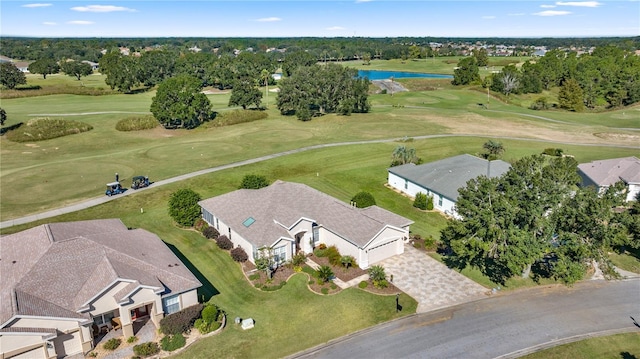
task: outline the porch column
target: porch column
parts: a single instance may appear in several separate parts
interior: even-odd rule
[[[133,324],[131,318],[130,310],[127,308],[121,306],[119,308],[121,324],[122,324],[123,337],[126,339],[134,335],[133,328]]]
[[[164,313],[162,312],[158,313],[158,305],[157,301],[152,303],[152,307],[150,315],[152,321],[156,327],[156,328],[160,328],[160,323],[159,325],[160,320],[164,317]]]

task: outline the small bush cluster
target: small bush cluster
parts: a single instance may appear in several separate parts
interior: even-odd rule
[[[194,229],[201,233],[203,233],[205,229],[209,227],[206,221],[202,218],[198,218],[194,223],[193,228],[194,226]]]
[[[239,187],[241,189],[258,189],[266,187],[270,185],[269,181],[264,175],[249,174],[244,176],[241,183]]]
[[[195,321],[200,318],[204,305],[202,304],[197,304],[168,315],[160,321],[160,331],[166,335],[173,335],[182,333],[187,331],[194,326]]]
[[[375,266],[370,267],[368,271],[371,280],[375,288],[385,288],[389,285],[386,279],[386,274],[383,266],[378,265],[373,265]]]
[[[233,248],[233,244],[229,238],[225,235],[221,235],[216,238],[216,243],[219,248],[225,250],[229,250]]]
[[[287,282],[283,280],[278,284],[276,285],[265,285],[257,286],[255,287],[264,291],[276,291],[282,288]]]
[[[121,339],[119,338],[110,338],[103,346],[103,348],[106,350],[110,350],[110,351],[114,350],[119,347],[121,343]]]
[[[304,253],[299,252],[293,256],[291,260],[291,264],[295,267],[299,267],[303,265],[306,261],[306,257],[304,254]]]
[[[109,94],[114,93],[114,91],[100,87],[90,87],[62,85],[48,85],[43,88],[40,86],[21,86],[18,88],[12,90],[4,89],[0,94],[0,98],[5,99],[20,98],[61,94],[85,95],[94,96],[106,95]]]
[[[160,350],[159,345],[155,342],[145,342],[147,343],[142,343],[134,346],[133,349],[134,354],[141,357],[146,357],[157,354]]]
[[[427,208],[427,196],[425,193],[419,192],[415,195],[414,203],[413,201],[413,206],[422,210],[426,210]]]
[[[232,259],[237,262],[244,262],[248,260],[248,256],[244,249],[243,248],[238,246],[238,247],[232,249],[230,252]]]
[[[131,336],[127,339],[127,343],[131,344],[132,343],[136,342],[138,339],[139,338],[135,336]]]
[[[337,247],[333,246],[327,247],[322,243],[314,252],[315,255],[319,257],[327,257],[332,265],[336,266],[340,266],[342,257]]]
[[[361,191],[352,197],[351,202],[354,203],[357,208],[365,208],[376,204],[375,197],[374,199],[373,195],[367,192]]]
[[[246,110],[235,110],[218,114],[215,119],[208,124],[208,127],[214,127],[227,126],[242,123],[251,122],[264,119],[268,117],[267,113],[262,111]]]
[[[325,295],[327,295],[329,291],[329,289],[325,287],[321,288],[321,293]]]
[[[546,155],[560,157],[563,155],[563,150],[559,148],[545,148],[542,153]]]
[[[200,195],[191,189],[185,188],[172,193],[169,202],[169,214],[178,225],[185,227],[192,227],[201,214],[201,209],[198,203],[201,199]]]
[[[185,346],[186,340],[184,336],[181,333],[173,335],[168,335],[162,338],[160,342],[161,348],[165,351],[170,352]]]
[[[202,311],[202,317],[195,322],[194,326],[203,334],[208,333],[219,328],[221,323],[219,321],[220,317],[222,313],[216,305],[209,303],[204,308]]]
[[[350,255],[346,255],[341,257],[340,261],[343,266],[348,269],[348,268],[356,266],[356,261],[354,257]]]
[[[159,122],[151,115],[146,115],[142,116],[133,116],[125,118],[117,122],[116,126],[116,130],[125,132],[130,131],[138,131],[143,130],[152,129],[158,126]]]
[[[436,240],[432,237],[434,236],[428,235],[424,240],[424,244],[425,250],[430,251],[432,251],[436,249],[438,244]]]
[[[256,280],[260,279],[260,275],[259,273],[255,273],[253,274],[252,274],[248,276],[249,280],[253,281]]]
[[[219,238],[219,233],[217,229],[213,227],[206,227],[202,232],[206,239],[215,239]]]
[[[368,282],[366,281],[362,281],[358,284],[359,288],[364,289],[368,286]]]
[[[541,97],[537,99],[528,107],[533,110],[547,110],[551,108],[551,104],[548,101],[546,97]]]
[[[35,118],[30,120],[26,123],[6,133],[7,140],[8,139],[15,142],[29,142],[46,140],[89,131],[94,128],[90,125],[77,121],[60,119],[44,118]]]

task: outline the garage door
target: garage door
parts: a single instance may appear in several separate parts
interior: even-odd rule
[[[77,332],[66,334],[60,335],[53,341],[55,350],[58,358],[61,358],[70,355],[77,354],[82,352],[82,347],[80,337],[80,331],[75,331]]]
[[[369,266],[373,264],[396,254],[396,249],[397,243],[399,239],[396,239],[378,246],[370,248],[368,251]]]

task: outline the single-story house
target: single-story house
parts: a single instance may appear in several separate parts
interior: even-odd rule
[[[464,187],[468,181],[482,175],[489,177],[499,177],[509,170],[510,164],[501,160],[488,161],[468,154],[464,154],[421,165],[416,165],[412,163],[388,168],[388,185],[393,188],[411,197],[415,197],[417,193],[422,193],[433,197],[434,209],[453,216],[457,216],[455,206],[458,196],[458,189]]]
[[[86,63],[90,65],[93,71],[94,71],[98,70],[99,66],[99,63],[94,62],[87,60],[83,60],[82,63]]]
[[[609,186],[614,184],[619,181],[623,181],[627,186],[628,190],[626,201],[634,200],[636,196],[640,191],[640,159],[633,156],[629,157],[601,160],[594,161],[587,163],[578,164],[578,172],[582,179],[582,186],[595,186],[601,192],[605,191]]]
[[[202,284],[157,235],[142,229],[128,229],[118,218],[86,221],[46,224],[0,238],[0,358],[56,358],[88,352],[95,346],[94,337],[101,332],[122,327],[123,339],[134,335],[133,325],[135,321],[151,320],[156,326],[163,315],[197,304],[197,290]]]
[[[29,73],[28,66],[29,66],[31,62],[25,61],[18,61],[14,62],[14,64],[21,72],[25,73]]]
[[[409,227],[412,221],[374,205],[366,208],[357,208],[303,184],[287,182],[279,180],[269,186],[258,190],[241,189],[199,202],[204,220],[232,241],[234,245],[242,247],[248,255],[250,261],[254,263],[261,249],[270,248],[276,261],[280,263],[288,261],[297,253],[312,253],[315,247],[323,243],[328,246],[335,245],[341,254],[354,256],[360,268],[366,269],[374,263],[404,252],[404,242],[409,236]]]

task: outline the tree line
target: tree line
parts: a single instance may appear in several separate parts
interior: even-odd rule
[[[640,101],[640,56],[612,45],[595,48],[593,52],[579,55],[575,52],[567,52],[559,50],[547,51],[544,56],[534,60],[528,60],[519,68],[513,65],[506,66],[499,72],[481,79],[479,73],[479,68],[486,65],[486,55],[479,51],[460,61],[454,72],[453,85],[480,84],[504,95],[534,93],[541,93],[546,90],[559,87],[558,102],[559,107],[573,111],[580,111],[585,108],[594,109],[600,107],[611,108],[630,105]],[[545,97],[541,97],[531,107],[535,109],[547,109],[550,105]]]

